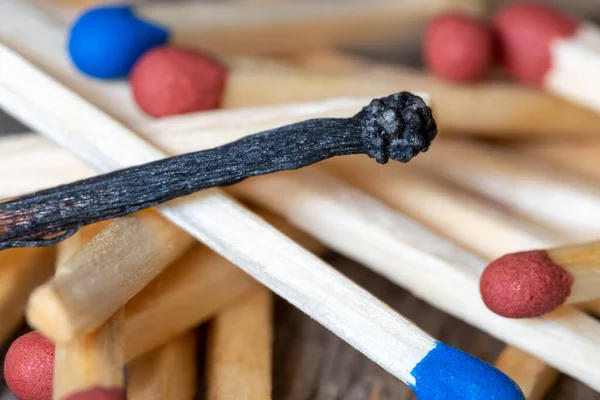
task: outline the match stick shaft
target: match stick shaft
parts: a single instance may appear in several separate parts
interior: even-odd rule
[[[570,240],[583,241],[596,237],[600,229],[600,190],[596,180],[574,173],[532,157],[525,157],[512,151],[461,141],[447,141],[439,140],[429,153],[415,159],[414,165],[418,165],[461,186],[483,194],[501,203],[509,205],[516,211],[539,223],[569,236]],[[569,205],[569,212],[565,212],[565,205]],[[520,196],[513,196],[516,191]]]
[[[197,390],[197,363],[196,334],[194,330],[182,334],[164,345],[136,358],[130,363],[129,368],[127,395],[127,400],[158,400],[167,399],[180,400],[193,399]],[[234,386],[237,382],[229,382]]]
[[[264,286],[250,296],[246,297],[218,314],[211,323],[209,331],[206,367],[207,371],[207,400],[227,400],[231,399],[248,400],[266,400],[271,398],[272,320],[272,295]]]
[[[57,341],[68,341],[81,334],[93,332],[167,266],[181,255],[194,242],[191,237],[153,212],[149,211],[114,221],[91,242],[66,261],[60,269],[69,269],[69,273],[59,274],[49,282],[34,291],[31,297],[27,312],[28,321],[47,336]]]
[[[4,344],[21,324],[24,314],[29,294],[33,289],[48,279],[54,271],[54,248],[32,248],[30,249],[16,249],[0,253],[0,321],[0,343]]]
[[[196,246],[173,265],[167,269],[126,304],[126,360],[132,359],[149,350],[157,347],[178,335],[192,328],[260,289],[260,284],[227,260],[203,246]],[[312,253],[321,254],[325,252],[325,248],[316,240],[284,223],[278,218],[267,215],[268,220],[274,223],[277,228]],[[163,323],[157,324],[157,319]]]
[[[521,150],[527,154],[532,154],[568,169],[592,178],[596,180],[600,178],[600,173],[597,167],[597,161],[600,156],[600,144],[596,141],[580,141],[582,142],[556,143],[548,143],[541,145],[527,147]],[[600,300],[597,300],[580,304],[579,307],[596,316],[600,316]]]
[[[547,251],[548,255],[553,262],[561,267],[574,277],[574,281],[571,290],[571,294],[567,301],[570,303],[578,303],[600,298],[600,242],[591,242],[588,243],[555,247]]]
[[[541,400],[559,377],[559,372],[542,361],[515,347],[507,346],[501,353],[494,365],[513,379],[519,386],[523,392],[527,400]]]
[[[124,383],[123,369],[124,345],[123,323],[124,319],[124,310],[120,309],[94,332],[86,335],[80,336],[64,343],[56,343],[53,376],[53,396],[54,400],[60,400],[71,394],[87,390],[97,386],[108,388],[122,388]],[[96,224],[88,227],[58,246],[57,259],[57,275],[68,274],[76,270],[77,266],[66,262],[100,232],[105,224]]]

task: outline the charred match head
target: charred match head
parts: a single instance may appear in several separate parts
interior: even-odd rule
[[[378,163],[387,163],[389,159],[402,162],[407,162],[419,153],[427,151],[432,141],[437,136],[437,127],[430,108],[421,97],[409,92],[401,92],[379,99],[375,99],[356,116],[363,123],[362,134],[366,152],[370,157],[375,158]]]

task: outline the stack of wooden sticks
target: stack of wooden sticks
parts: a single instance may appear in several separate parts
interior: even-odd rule
[[[206,23],[206,30],[191,29],[201,23],[177,24],[182,15],[150,7],[142,11],[178,28],[176,40],[224,55],[231,69],[222,109],[153,120],[139,112],[124,84],[95,81],[78,74],[64,57],[66,24],[79,2],[72,1],[38,5],[18,0],[2,0],[0,7],[0,107],[36,132],[0,138],[0,200],[173,154],[211,148],[251,133],[310,118],[351,115],[371,97],[402,90],[424,91],[430,94],[441,134],[428,153],[405,165],[377,165],[374,161],[355,156],[327,161],[305,169],[253,178],[222,190],[201,192],[158,208],[88,227],[56,247],[0,251],[0,341],[7,343],[23,320],[55,343],[53,395],[56,400],[96,386],[124,388],[123,365],[128,367],[127,397],[133,399],[189,399],[197,395],[199,362],[205,364],[206,398],[214,399],[296,398],[299,394],[273,393],[273,323],[273,291],[325,326],[396,377],[415,387],[398,358],[415,356],[400,349],[427,345],[393,332],[408,323],[363,290],[315,257],[332,250],[356,261],[437,308],[508,344],[496,359],[494,365],[514,379],[528,399],[541,399],[551,390],[551,398],[593,398],[600,389],[600,324],[592,316],[600,316],[599,302],[568,305],[542,317],[523,320],[502,318],[485,308],[478,291],[479,276],[489,261],[508,252],[543,248],[596,238],[600,230],[599,145],[591,139],[600,129],[600,114],[533,89],[501,81],[456,87],[409,68],[378,64],[331,49],[335,46],[385,40],[390,35],[417,35],[418,25],[453,3],[437,0],[410,2],[379,0],[367,21],[381,28],[369,37],[351,35],[364,8],[337,13],[322,1],[302,6],[311,23],[293,17],[299,9],[286,13],[286,3],[262,5],[261,19],[240,25],[234,15],[250,5],[223,3],[223,25]],[[318,398],[398,398],[402,390],[382,380],[352,393],[329,395],[320,387]],[[205,354],[199,355],[195,328],[209,321]],[[287,25],[286,41],[265,40]],[[508,146],[467,139],[512,139]],[[574,379],[553,388],[561,372]],[[464,8],[478,13],[481,3],[465,2]],[[477,356],[493,363],[495,355],[482,350]],[[586,395],[559,393],[568,386]],[[199,6],[191,15],[212,15]],[[535,144],[517,142],[524,136],[535,139]],[[307,38],[304,31],[320,28]],[[414,24],[397,24],[408,17]],[[563,141],[573,135],[584,139]]]

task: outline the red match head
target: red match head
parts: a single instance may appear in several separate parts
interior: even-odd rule
[[[433,19],[427,27],[423,44],[423,54],[426,65],[431,72],[442,79],[459,82],[471,82],[483,78],[488,72],[492,64],[494,56],[491,30],[484,24],[466,15],[454,14],[442,14]]]
[[[130,82],[134,98],[142,110],[151,116],[158,117],[201,111],[218,108],[225,85],[227,70],[224,66],[204,54],[195,51],[172,47],[160,47],[151,50],[146,53],[137,61],[130,75]]]
[[[532,3],[517,3],[501,9],[496,15],[493,22],[494,29],[498,39],[501,62],[511,76],[516,79],[528,84],[541,85],[545,76],[552,64],[550,49],[551,41],[560,38],[567,38],[573,36],[580,25],[580,21],[548,6]]]
[[[49,340],[35,330],[20,337],[12,343],[6,355],[4,363],[4,373],[6,382],[10,390],[21,400],[52,400],[52,383],[54,360],[54,354],[55,348],[54,343]]]
[[[72,394],[66,397],[64,400],[125,400],[126,398],[125,391],[121,388],[107,388],[95,387],[88,390]]]
[[[503,256],[489,264],[482,274],[480,281],[480,290],[483,301],[490,310],[500,315],[511,318],[537,317],[552,311],[561,305],[569,295],[573,279],[569,273],[552,262],[545,251],[526,251]]]

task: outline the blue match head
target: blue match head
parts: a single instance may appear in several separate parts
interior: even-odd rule
[[[419,400],[441,400],[525,400],[523,393],[517,385],[506,375],[492,366],[464,352],[450,346],[437,342],[435,347],[412,369],[411,374],[416,380],[415,384],[411,386]]]
[[[89,9],[80,16],[71,27],[68,42],[68,49],[71,60],[78,70],[91,77],[102,79],[115,79],[127,77],[138,58],[149,49],[166,43],[170,34],[165,28],[140,19],[129,6],[109,6]]]

